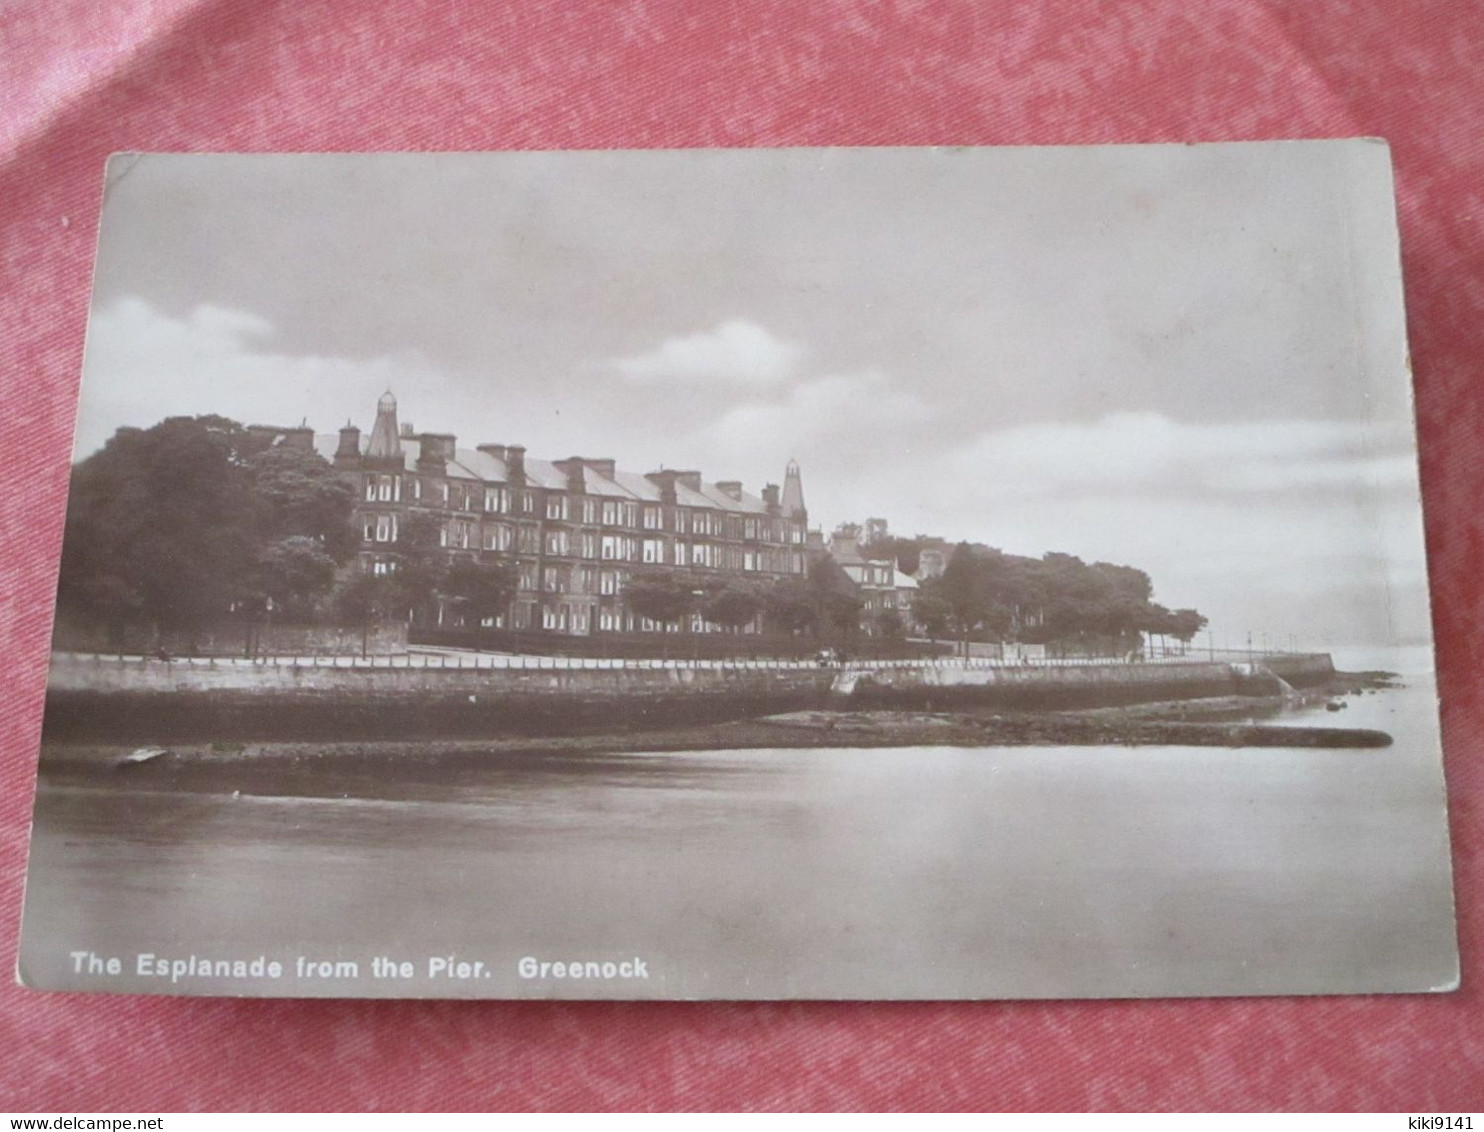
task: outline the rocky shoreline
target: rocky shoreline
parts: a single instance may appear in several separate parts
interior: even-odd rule
[[[1354,696],[1396,686],[1390,674],[1340,674],[1331,685],[1297,696],[1257,699],[1225,697],[1062,712],[1003,713],[809,710],[709,725],[625,730],[610,734],[429,740],[415,744],[412,756],[407,741],[219,743],[133,748],[114,745],[50,744],[43,750],[42,777],[54,783],[107,781],[147,789],[220,789],[223,785],[294,793],[351,784],[354,793],[377,795],[379,780],[396,787],[477,776],[495,766],[564,766],[577,771],[601,767],[606,757],[640,753],[693,753],[753,749],[1088,746],[1123,748],[1150,745],[1225,748],[1373,749],[1390,746],[1392,736],[1380,731],[1353,728],[1276,726],[1258,721],[1300,701],[1335,703],[1334,697]]]

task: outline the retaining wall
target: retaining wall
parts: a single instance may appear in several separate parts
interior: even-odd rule
[[[194,635],[179,631],[166,631],[157,639],[147,626],[129,625],[118,638],[111,638],[106,626],[59,612],[54,626],[52,648],[69,652],[142,654],[162,648],[171,656],[238,657],[257,655],[304,656],[400,655],[408,652],[408,628],[405,622],[393,621],[370,625],[367,629],[286,623],[229,622],[200,628]]]
[[[1213,696],[1273,694],[1281,689],[1274,668],[1291,684],[1313,683],[1334,672],[1328,657],[1286,658],[1281,666],[1204,663],[980,667],[937,665],[840,670],[810,667],[461,668],[170,664],[159,660],[102,661],[55,657],[46,703],[46,739],[133,742],[298,739],[431,738],[488,734],[562,734],[719,722],[783,712],[823,708],[929,710],[1055,710]]]

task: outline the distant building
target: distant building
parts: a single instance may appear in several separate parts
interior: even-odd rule
[[[349,422],[337,435],[313,437],[314,447],[357,485],[356,522],[363,534],[358,564],[370,573],[395,571],[399,537],[411,513],[427,514],[438,520],[441,544],[453,556],[514,561],[519,571],[519,590],[508,614],[494,619],[494,627],[578,635],[660,629],[625,608],[622,590],[635,569],[668,569],[768,580],[804,575],[808,518],[798,463],[788,462],[782,489],[772,483],[753,496],[737,481],[704,482],[701,472],[664,469],[641,474],[619,470],[612,459],[575,456],[556,460],[529,458],[523,446],[487,443],[463,449],[452,434],[414,431],[398,424],[396,398],[389,392],[381,397],[369,437]],[[310,430],[277,430],[287,443],[305,444]],[[689,630],[716,629],[697,618]]]
[[[898,616],[904,629],[911,625],[910,597],[903,607],[903,590],[915,590],[915,581],[908,587],[899,585],[898,577],[911,581],[897,570],[894,559],[888,554],[878,558],[862,551],[859,539],[859,527],[849,523],[832,534],[828,544],[828,554],[857,586],[862,600],[860,629],[870,635],[879,635],[884,622],[894,615]]]
[[[948,557],[947,547],[940,545],[926,545],[919,551],[918,568],[915,574],[916,581],[920,583],[942,576],[946,569]]]

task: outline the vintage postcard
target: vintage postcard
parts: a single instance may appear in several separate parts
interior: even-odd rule
[[[1457,954],[1411,393],[1390,159],[1384,142],[1354,140],[1188,146],[362,155],[119,155],[109,162],[62,557],[18,974],[33,989],[188,995],[660,999],[941,999],[1430,992],[1457,986]]]

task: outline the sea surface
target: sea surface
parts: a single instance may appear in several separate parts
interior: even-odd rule
[[[210,994],[517,997],[904,998],[1211,995],[1442,990],[1456,983],[1457,961],[1435,695],[1426,653],[1402,654],[1336,655],[1338,666],[1405,670],[1406,688],[1345,698],[1342,712],[1313,706],[1274,722],[1381,728],[1396,737],[1393,747],[1370,750],[1073,747],[778,750],[504,760],[406,800],[349,789],[308,796],[134,789],[126,777],[40,782],[20,965],[27,983],[48,988]],[[231,972],[233,960],[281,964],[280,976]],[[189,957],[225,965],[197,975]],[[576,960],[587,978],[556,977]]]

